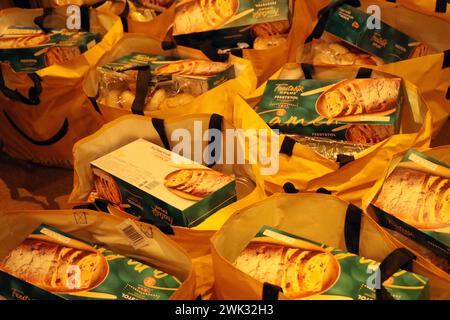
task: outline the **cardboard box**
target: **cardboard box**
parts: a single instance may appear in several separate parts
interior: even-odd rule
[[[9,65],[15,72],[34,72],[51,65],[65,62],[70,60],[83,53],[100,41],[101,37],[99,33],[81,32],[74,32],[63,30],[53,30],[48,34],[43,34],[40,29],[32,28],[17,27],[11,26],[0,36],[0,61]]]
[[[208,31],[247,26],[260,23],[288,20],[289,16],[289,0],[256,0],[252,1],[246,0],[235,0],[213,1],[208,2],[196,0],[188,1],[177,1],[177,5],[175,10],[174,27],[174,35],[190,34]]]
[[[372,201],[372,206],[379,221],[382,226],[396,231],[424,246],[434,253],[450,261],[450,165],[439,161],[417,151],[418,150],[410,149],[388,175],[376,197]]]
[[[181,284],[181,281],[175,277],[152,267],[88,242],[83,241],[71,235],[50,226],[42,224],[0,262],[0,294],[10,299],[27,300],[48,300],[53,299],[76,300],[107,299],[130,300],[168,300]]]
[[[271,128],[278,129],[283,133],[326,138],[347,141],[362,144],[371,144],[379,142],[399,131],[400,110],[402,103],[401,79],[397,78],[387,79],[352,79],[340,81],[336,80],[269,80],[266,86],[263,97],[256,111]],[[347,89],[355,91],[360,94],[359,98],[344,97],[341,93]],[[373,94],[376,88],[383,87],[385,83],[389,93],[378,96]],[[335,110],[339,102],[342,106],[341,112]],[[390,103],[385,103],[384,98],[389,99]]]
[[[143,139],[139,139],[123,147],[92,162],[92,166],[98,194],[127,213],[139,218],[152,221],[156,224],[162,223],[187,227],[195,226],[219,209],[228,205],[236,200],[235,181],[231,178],[169,151]]]
[[[264,225],[237,258],[234,263],[237,268],[262,282],[267,282],[281,287],[285,295],[292,299],[361,300],[376,300],[376,282],[379,262],[356,255]],[[400,270],[383,283],[388,292],[397,300],[414,300],[426,298],[428,293],[428,279],[423,276]]]
[[[367,26],[373,17],[367,13],[351,6],[347,5],[342,5],[333,12],[329,18],[325,27],[325,31],[366,52],[374,55],[380,58],[387,63],[395,62],[410,58],[414,55],[424,55],[427,47],[423,44],[383,22],[379,21],[381,28],[377,29]]]

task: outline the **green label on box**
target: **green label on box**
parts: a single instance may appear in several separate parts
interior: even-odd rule
[[[264,243],[264,238],[273,239],[279,244],[291,248],[298,248],[302,249],[302,245],[307,250],[312,251],[315,247],[323,252],[332,256],[332,260],[327,264],[327,268],[336,268],[339,270],[325,270],[325,275],[333,277],[332,281],[327,281],[329,288],[323,288],[325,291],[318,294],[338,299],[369,300],[375,300],[375,290],[378,286],[379,274],[378,270],[380,263],[351,253],[297,236],[268,226],[263,226],[256,235],[258,242]],[[427,294],[428,279],[422,276],[406,271],[400,270],[384,283],[384,285],[388,292],[397,300],[414,300],[422,298]],[[295,239],[303,240],[300,242],[296,241]],[[273,243],[273,240],[267,243]],[[312,269],[307,271],[313,272]]]
[[[418,45],[418,41],[401,32],[381,21],[378,21],[381,27],[380,29],[370,29],[368,26],[368,19],[377,19],[360,10],[348,5],[342,5],[332,14],[328,20],[325,30],[330,33],[355,46],[363,50],[376,56],[389,63],[407,59],[411,57],[416,45]]]
[[[370,136],[356,139],[350,136],[355,130],[356,125],[376,125],[386,127],[393,134],[398,131],[398,118],[400,106],[400,100],[399,96],[393,111],[389,114],[378,116],[370,114],[358,114],[351,117],[345,117],[327,118],[327,114],[319,113],[319,98],[326,93],[321,92],[308,94],[313,90],[336,84],[342,80],[268,80],[263,97],[257,109],[258,113],[262,118],[271,128],[278,129],[283,133],[298,134],[309,136],[319,137],[365,143],[372,141]],[[367,135],[370,129],[365,129]],[[368,142],[359,141],[364,139]]]
[[[397,231],[428,248],[431,252],[450,260],[450,165],[422,153],[414,149],[410,149],[405,153],[400,162],[392,171],[384,182],[382,187],[376,197],[371,203],[380,222],[383,226]],[[403,199],[408,199],[406,203]]]
[[[229,0],[210,2],[192,0],[194,1],[178,1],[175,14],[174,25],[174,35],[188,34],[229,28],[246,26],[255,24],[288,20],[289,18],[289,0]]]
[[[121,72],[129,70],[135,68],[149,65],[152,70],[162,65],[164,65],[163,61],[176,61],[181,59],[177,57],[173,57],[154,55],[142,53],[132,52],[114,61],[105,64],[101,66],[101,68],[114,71]]]
[[[167,300],[181,286],[181,281],[175,277],[150,266],[91,243],[87,242],[47,225],[41,225],[23,242],[23,246],[14,249],[5,263],[4,270],[12,270],[21,273],[16,277],[5,272],[0,272],[0,293],[10,298],[23,300],[60,298],[68,300],[103,299],[132,300]],[[51,258],[54,251],[59,253],[56,269],[48,268],[54,272],[51,283],[53,290],[45,288],[39,289],[26,279],[25,274],[30,271],[16,268],[24,261],[16,261],[19,253],[26,255],[33,254],[44,262]],[[36,263],[31,262],[27,267],[32,269],[35,279],[40,279],[40,272],[46,272],[37,268]],[[130,225],[124,232],[136,234],[136,230],[131,230]],[[19,279],[20,275],[24,276],[24,280]],[[88,282],[88,287],[84,286]]]
[[[16,27],[8,31],[10,32],[6,38],[11,38],[28,35],[35,37],[39,37],[38,41],[24,47],[0,49],[0,62],[9,64],[14,71],[19,72],[35,72],[41,69],[63,60],[70,59],[85,52],[101,40],[100,33],[78,32],[71,32],[64,30],[54,30],[48,34],[41,34],[33,28],[20,28]]]

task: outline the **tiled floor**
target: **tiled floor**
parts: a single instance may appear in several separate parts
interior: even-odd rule
[[[68,196],[72,189],[72,171],[65,169],[44,167],[22,161],[11,159],[7,155],[0,153],[0,210],[49,209],[68,208],[72,207],[67,202]],[[440,133],[432,142],[432,146],[445,145],[450,143],[450,121],[448,121]]]

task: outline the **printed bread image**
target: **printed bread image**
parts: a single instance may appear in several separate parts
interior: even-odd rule
[[[232,181],[232,178],[215,171],[206,169],[182,169],[173,172],[166,176],[164,183],[165,187],[179,196],[188,200],[200,200],[208,196],[226,185]]]
[[[186,34],[206,31],[215,29],[225,24],[236,12],[239,7],[239,0],[195,0],[183,3],[177,6],[173,26],[173,34]]]
[[[401,80],[400,78],[380,78],[378,79],[357,79],[345,80],[339,83],[322,93],[316,103],[316,109],[319,114],[326,118],[330,119],[349,116],[360,115],[369,115],[380,114],[386,115],[395,110],[399,96]]]
[[[253,47],[254,49],[259,50],[263,50],[268,49],[279,46],[285,44],[287,44],[287,40],[286,37],[279,35],[275,35],[273,36],[262,36],[258,37],[254,40]]]
[[[60,64],[69,61],[78,56],[81,54],[79,48],[75,47],[53,47],[49,49],[48,49],[45,57],[46,61],[46,65]]]
[[[159,67],[155,69],[155,73],[159,75],[184,75],[207,76],[214,75],[220,73],[224,71],[230,67],[230,65],[226,63],[217,62],[213,62],[205,60],[181,60]]]
[[[0,270],[12,275],[50,292],[67,293],[83,291],[92,289],[100,284],[106,277],[108,273],[108,264],[103,256],[93,248],[73,239],[69,242],[76,245],[73,247],[55,242],[52,238],[42,235],[31,235],[17,247],[8,254],[0,263]]]
[[[266,23],[256,24],[252,27],[252,32],[255,37],[266,37],[285,34],[288,33],[290,26],[289,21],[285,20],[283,21],[270,22]]]
[[[263,282],[267,282],[281,287],[286,296],[293,299],[306,297],[319,294],[327,290],[332,287],[339,277],[340,269],[339,265],[333,256],[317,246],[300,240],[296,242],[305,244],[298,246],[287,246],[279,244],[269,238],[262,238],[265,240],[253,240],[240,254],[234,263],[237,268],[247,274],[259,281]]]
[[[347,141],[352,142],[358,144],[373,144],[378,143],[388,138],[394,134],[394,126],[377,125],[365,124],[359,124],[355,125],[351,125],[347,130],[346,135]]]
[[[114,204],[118,205],[122,203],[122,199],[119,188],[117,184],[114,180],[113,177],[108,174],[102,170],[97,168],[93,168],[94,182],[95,188],[99,197],[104,199]]]
[[[409,168],[397,167],[385,181],[373,204],[382,210],[419,229],[433,229],[450,227],[450,179],[440,176]]]

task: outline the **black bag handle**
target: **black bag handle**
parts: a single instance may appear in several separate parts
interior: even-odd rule
[[[288,182],[284,184],[283,187],[284,192],[288,194],[295,194],[299,193],[299,191],[295,186],[295,185],[290,182]]]
[[[265,282],[263,283],[262,294],[262,300],[267,301],[273,301],[278,300],[279,296],[279,293],[283,293],[283,292],[282,288],[276,285]]]
[[[209,143],[207,148],[212,148],[213,143],[218,145],[218,149],[213,149],[207,153],[211,156],[207,161],[206,166],[210,168],[214,166],[216,163],[217,159],[220,159],[221,155],[222,147],[222,134],[219,137],[219,141],[215,142],[215,136],[211,134],[212,130],[217,130],[221,132],[222,133],[223,121],[223,116],[218,114],[212,114],[209,123],[209,134],[210,134],[208,139]]]
[[[362,67],[360,69],[359,67],[357,74],[355,78],[359,78],[357,79],[364,78],[371,78],[372,73],[373,69]]]
[[[362,213],[362,209],[350,203],[347,208],[346,213],[344,229],[344,235],[347,251],[354,254],[359,255],[360,241],[361,229]]]
[[[303,72],[305,80],[306,79],[313,79],[314,68],[312,64],[306,63],[301,63],[301,68]]]
[[[170,28],[166,34],[164,40],[162,41],[161,46],[162,50],[171,50],[176,48],[177,46],[177,45],[172,35],[172,28]]]
[[[149,84],[151,79],[151,73],[149,64],[144,66],[140,66],[132,69],[137,69],[138,71],[136,82],[136,95],[131,107],[132,113],[140,115],[144,115],[145,100],[147,96],[149,88]]]
[[[410,272],[412,271],[412,264],[416,257],[414,254],[405,248],[398,248],[389,254],[381,263],[379,267],[380,277],[380,288],[376,288],[376,300],[395,300],[392,296],[382,284],[387,280],[400,269],[403,269]]]
[[[288,156],[292,156],[294,147],[295,147],[296,141],[290,137],[288,136],[284,136],[284,138],[280,148],[280,150],[279,152]]]
[[[40,95],[42,91],[41,78],[35,73],[27,73],[28,77],[32,80],[33,86],[29,88],[28,97],[26,97],[20,93],[17,89],[13,90],[7,87],[6,86],[1,68],[0,69],[0,91],[7,97],[12,100],[20,102],[29,105],[38,105],[40,102]]]
[[[164,119],[156,118],[152,118],[152,123],[160,138],[164,146],[167,150],[171,150],[170,144],[168,138],[165,128]],[[210,168],[216,164],[216,159],[220,159],[221,154],[222,142],[222,135],[220,136],[220,140],[216,142],[214,137],[210,130],[210,135],[209,139],[208,148],[212,147],[212,143],[218,144],[218,150],[214,149],[210,151],[211,158],[207,160],[206,166]],[[223,116],[218,114],[212,114],[210,118],[209,125],[209,130],[214,129],[218,130],[222,132],[223,120]]]
[[[438,13],[446,13],[447,8],[447,4],[448,4],[447,0],[436,0],[435,12]]]
[[[69,121],[67,117],[65,118],[63,123],[59,130],[51,137],[47,139],[43,140],[37,140],[31,137],[24,132],[15,122],[7,112],[6,110],[3,110],[3,114],[8,122],[17,133],[30,143],[39,146],[48,146],[52,145],[56,143],[66,136],[69,129]]]
[[[450,67],[450,49],[448,49],[443,52],[443,60],[442,69],[444,69]]]
[[[305,43],[311,42],[313,39],[317,39],[321,37],[325,29],[328,19],[333,12],[340,6],[344,4],[347,4],[355,7],[359,7],[361,5],[359,0],[336,0],[331,3],[327,6],[321,9],[318,14],[318,21],[312,32],[305,41]]]
[[[156,118],[152,118],[152,122],[153,126],[157,132],[166,150],[171,150],[170,144],[165,130],[164,119]]]
[[[354,156],[353,155],[339,154],[338,153],[336,160],[339,164],[339,168],[341,168],[351,162],[355,160]]]

